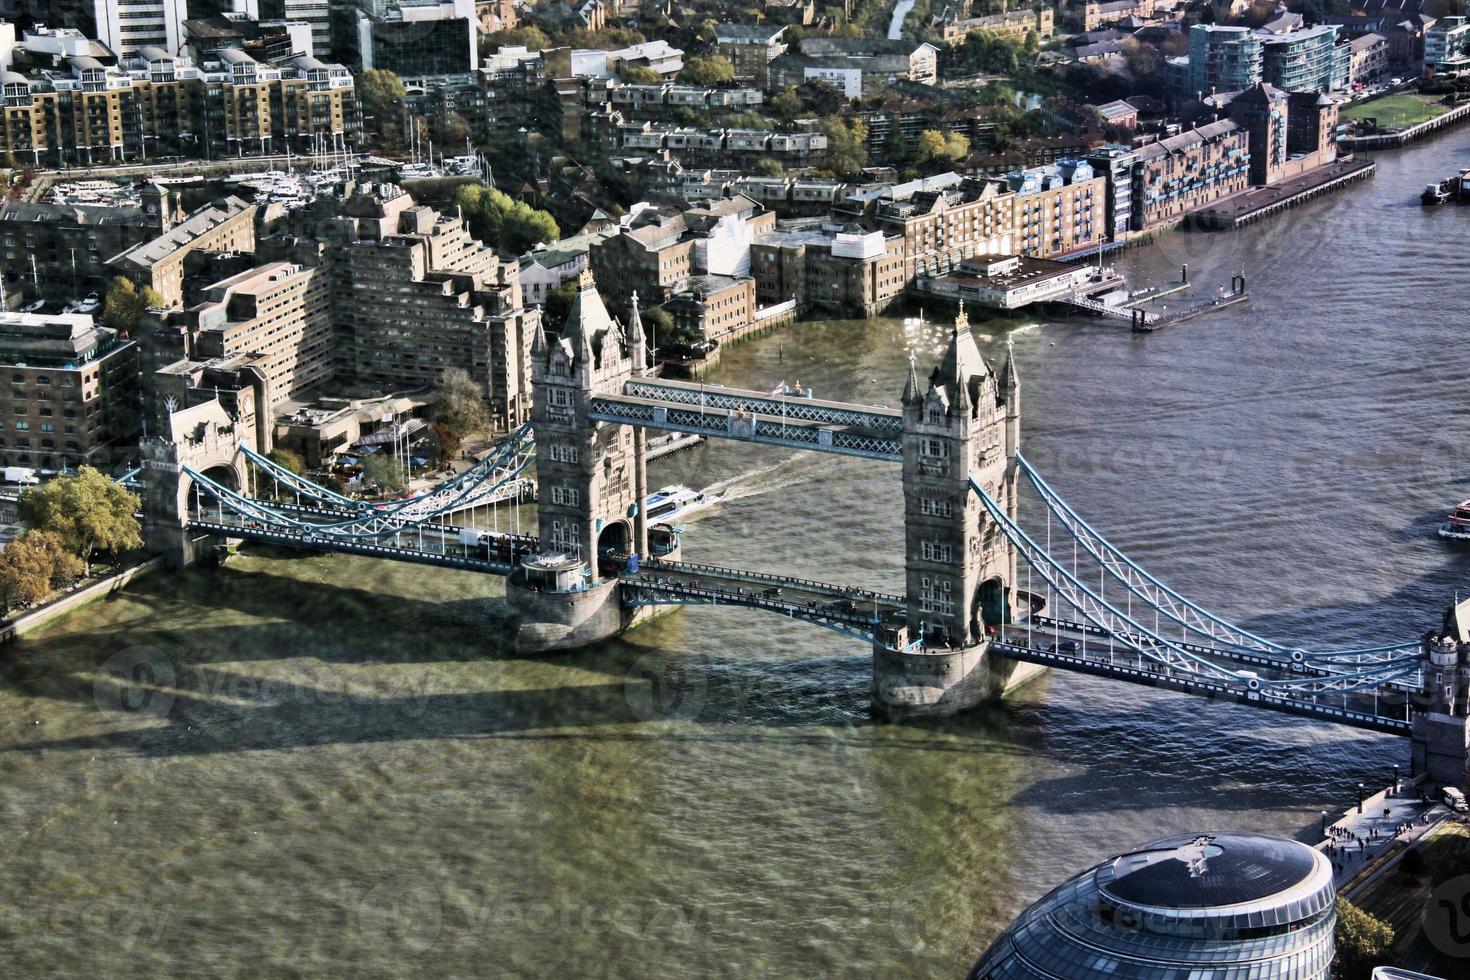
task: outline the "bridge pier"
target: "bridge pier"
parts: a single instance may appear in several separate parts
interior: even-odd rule
[[[872,701],[874,712],[893,721],[900,721],[949,716],[1002,696],[1045,672],[1045,668],[1000,657],[989,652],[987,642],[959,648],[920,648],[910,651],[891,649],[880,643],[874,644]]]
[[[1412,719],[1411,748],[1411,773],[1424,775],[1430,783],[1465,788],[1470,785],[1470,718],[1434,712],[1415,712]]]

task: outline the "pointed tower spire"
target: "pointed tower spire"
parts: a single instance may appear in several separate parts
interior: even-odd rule
[[[635,372],[641,375],[645,370],[647,365],[646,344],[644,329],[638,304],[638,295],[636,290],[631,293],[629,318],[627,329],[630,358]]]
[[[914,404],[921,400],[922,396],[916,369],[916,357],[911,349],[908,356],[909,363],[908,377],[901,400],[904,405]]]
[[[1016,391],[1019,387],[1019,379],[1014,357],[1014,338],[1007,338],[1007,355],[1001,371],[1000,386],[1001,390],[1007,393]]]
[[[969,329],[969,321],[966,312],[963,298],[959,298],[958,310],[954,325],[954,332],[958,334]]]
[[[531,350],[533,357],[541,357],[545,355],[547,348],[547,342],[544,330],[544,315],[541,305],[535,307],[537,313],[535,326],[532,339]]]

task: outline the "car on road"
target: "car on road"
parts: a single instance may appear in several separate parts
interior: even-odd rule
[[[768,599],[774,599],[782,597],[782,590],[778,587],[770,587],[763,590],[761,594],[762,597]]]
[[[831,611],[848,614],[856,613],[857,607],[856,603],[849,598],[840,598],[828,604],[828,609]]]

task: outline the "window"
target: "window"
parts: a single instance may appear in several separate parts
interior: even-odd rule
[[[949,455],[949,444],[941,440],[929,438],[921,439],[920,451],[922,456],[937,459],[947,459]]]
[[[924,541],[921,545],[921,555],[924,560],[943,562],[950,562],[952,558],[952,545],[942,544],[938,542]]]
[[[576,463],[580,460],[578,447],[558,444],[553,443],[549,448],[550,461],[557,462]]]
[[[563,408],[567,408],[571,407],[573,402],[572,393],[569,389],[561,388],[551,388],[548,392],[548,404],[553,407]]]
[[[945,499],[923,497],[921,501],[921,514],[928,516],[951,517],[953,512],[952,501]]]
[[[580,491],[576,489],[557,486],[553,486],[551,492],[551,503],[570,506],[578,506],[580,502]]]

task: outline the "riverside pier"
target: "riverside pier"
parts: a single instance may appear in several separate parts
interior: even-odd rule
[[[1204,229],[1235,230],[1370,177],[1377,168],[1372,161],[1346,158],[1269,186],[1250,189],[1223,199],[1209,206],[1190,212],[1198,227]]]

